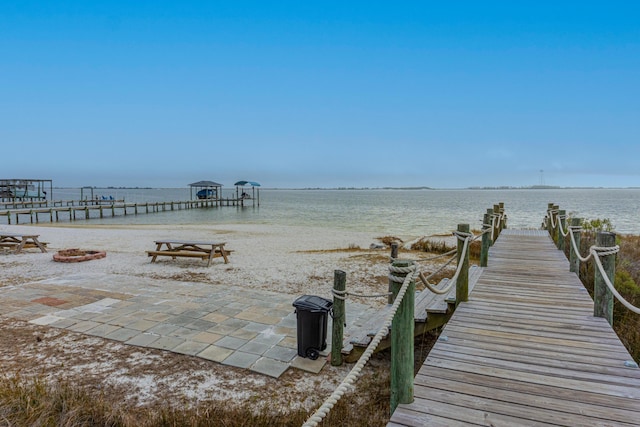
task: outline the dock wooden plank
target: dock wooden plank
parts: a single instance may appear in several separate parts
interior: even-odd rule
[[[640,370],[624,363],[633,360],[605,319],[593,318],[593,302],[575,274],[570,272],[568,262],[561,251],[557,250],[545,232],[504,230],[490,252],[489,263],[478,280],[468,301],[459,305],[416,377],[414,382],[415,400],[412,404],[400,404],[390,419],[389,426],[448,425],[499,425],[628,426],[640,425]]]

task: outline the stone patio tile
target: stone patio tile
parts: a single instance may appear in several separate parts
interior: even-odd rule
[[[249,322],[241,329],[247,330],[252,332],[261,333],[262,333],[270,328],[266,325],[261,323],[253,322]]]
[[[234,318],[230,318],[219,324],[226,326],[231,327],[235,329],[243,328],[244,327],[249,323],[245,320],[238,319]]]
[[[86,312],[81,312],[77,316],[73,317],[80,320],[84,320],[86,321],[91,320],[101,315],[101,314]]]
[[[75,324],[68,327],[69,330],[77,332],[85,332],[101,324],[88,320],[82,320]]]
[[[56,316],[64,318],[71,318],[79,314],[81,312],[75,309],[70,309],[68,310],[61,310],[54,313]]]
[[[28,322],[30,323],[43,326],[50,325],[58,321],[62,320],[62,318],[54,315],[48,315],[34,319]],[[12,313],[10,313],[10,317],[18,318],[20,317],[16,316]],[[29,312],[24,312],[27,313]]]
[[[228,336],[225,336],[216,342],[216,345],[222,347],[233,349],[235,350],[241,347],[248,342],[246,340]]]
[[[197,330],[191,329],[184,327],[178,327],[177,329],[170,334],[168,335],[179,337],[185,339],[191,339],[200,332],[203,332]]]
[[[292,328],[280,326],[277,326],[272,329],[275,334],[287,336],[297,336],[297,328]]]
[[[197,305],[195,306],[200,309],[195,310],[188,310],[182,313],[183,316],[187,316],[195,319],[199,319],[205,316],[210,313],[210,312],[202,310],[200,306]]]
[[[137,321],[127,324],[126,327],[132,329],[140,331],[145,331],[157,325],[159,323],[158,322],[146,320],[137,320]]]
[[[178,315],[179,316],[174,316],[166,320],[165,319],[165,323],[168,323],[179,326],[185,326],[189,324],[194,321],[194,319],[188,316]]]
[[[171,314],[159,312],[147,312],[142,315],[143,319],[148,320],[159,322],[163,322],[172,317],[173,317]]]
[[[217,323],[221,323],[228,319],[230,317],[228,316],[217,312],[213,312],[203,317],[202,319],[205,320]]]
[[[215,345],[211,345],[196,355],[199,357],[216,362],[221,363],[229,356],[235,352],[231,349],[223,348]]]
[[[278,343],[279,346],[282,346],[288,348],[297,349],[297,337],[293,336],[294,337],[288,336]]]
[[[106,323],[122,327],[128,326],[130,324],[137,322],[138,320],[137,318],[130,316],[119,316],[113,313],[114,319],[104,323]]]
[[[189,355],[195,355],[199,353],[209,346],[209,344],[200,342],[192,341],[186,341],[179,345],[172,350],[177,353]]]
[[[66,318],[68,319],[62,319],[49,325],[53,327],[66,329],[75,324],[78,323],[78,320],[70,318]]]
[[[296,356],[291,363],[290,366],[303,370],[307,372],[315,373],[319,373],[327,362],[326,358],[320,356],[317,360],[312,360],[307,358],[303,358],[299,356]]]
[[[217,313],[228,316],[229,317],[233,317],[237,314],[243,311],[244,310],[238,309],[234,309],[226,306],[217,310],[216,313]]]
[[[241,328],[230,333],[229,336],[233,336],[234,337],[243,339],[250,340],[256,337],[259,333],[251,331]]]
[[[121,328],[108,334],[105,338],[123,342],[125,342],[129,340],[140,333],[140,331],[132,329],[126,328]]]
[[[238,349],[239,351],[253,354],[262,355],[269,350],[273,346],[267,344],[256,342],[252,340],[248,342]]]
[[[147,332],[160,335],[169,335],[174,331],[178,329],[178,326],[166,323],[157,323],[156,325],[146,330],[146,332]]]
[[[251,367],[260,357],[259,355],[247,353],[236,351],[224,360],[223,363],[227,365],[245,369]]]
[[[116,320],[120,318],[119,317],[111,314],[102,314],[93,318],[92,320],[96,322],[103,323],[108,323]]]
[[[244,302],[231,302],[233,303],[226,304],[225,307],[230,309],[245,310],[250,306],[250,303]]]
[[[267,331],[260,334],[255,337],[253,341],[265,344],[272,346],[277,344],[286,337],[283,335],[279,335],[275,334],[271,331]]]
[[[116,330],[120,328],[117,326],[106,324],[102,324],[97,326],[96,327],[86,331],[86,333],[92,335],[102,337],[104,338],[107,335]]]
[[[217,324],[217,325],[209,329],[208,332],[214,333],[222,335],[229,335],[239,328],[235,328],[231,327],[221,324]]]
[[[277,345],[271,348],[266,352],[264,354],[265,357],[287,363],[292,361],[297,355],[297,349],[288,348]]]
[[[197,319],[192,322],[184,326],[191,329],[206,330],[207,330],[217,325],[216,324],[216,323],[205,320],[199,319]]]
[[[133,345],[138,346],[147,347],[155,341],[161,337],[153,334],[145,333],[139,333],[139,334],[132,337],[132,338],[125,342],[125,344]]]
[[[211,344],[217,341],[223,337],[222,335],[217,334],[205,331],[198,333],[191,338],[191,339],[195,341],[200,342]]]
[[[174,347],[175,348],[186,341],[185,340],[177,337],[161,337],[153,342],[148,346],[157,349],[168,350],[173,351]]]
[[[262,357],[251,366],[250,370],[259,373],[273,377],[278,378],[289,368],[289,364],[284,362],[272,359],[266,357]]]

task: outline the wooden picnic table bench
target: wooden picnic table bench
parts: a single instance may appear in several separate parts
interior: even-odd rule
[[[152,256],[151,263],[155,262],[158,256],[171,256],[174,260],[177,257],[194,257],[203,259],[208,261],[206,266],[210,266],[213,258],[222,257],[225,264],[228,263],[228,255],[230,251],[224,248],[226,242],[197,242],[168,240],[156,240],[156,249],[152,251],[147,251],[148,256]]]
[[[45,243],[38,240],[39,235],[31,234],[0,232],[0,247],[12,248],[15,253],[20,253],[23,249],[32,248],[39,248],[43,252],[47,252]]]

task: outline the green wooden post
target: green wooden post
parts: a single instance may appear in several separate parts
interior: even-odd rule
[[[486,231],[490,228],[489,223],[490,214],[486,213],[488,214],[484,214],[483,221],[483,225],[482,230],[483,230],[481,247],[480,262],[480,267],[486,267],[488,263],[488,254],[490,243],[490,236],[488,231]]]
[[[565,239],[562,233],[566,228],[566,210],[559,210],[557,219],[558,223],[557,242],[557,246],[559,250],[564,251],[565,245]]]
[[[489,207],[486,211],[486,215],[488,216],[488,220],[487,225],[488,223],[489,228],[492,228],[492,232],[488,234],[489,236],[489,245],[492,246],[494,242],[496,236],[493,236],[494,233],[493,228],[493,209]]]
[[[391,366],[390,413],[393,414],[399,403],[412,403],[414,399],[414,326],[415,281],[412,280],[398,309],[392,321],[391,338]],[[412,265],[413,261],[395,261],[392,265],[398,268],[406,268]],[[394,300],[403,284],[394,281],[392,288]],[[393,273],[398,278],[405,277],[407,274]]]
[[[398,255],[398,244],[394,242],[394,243],[391,244],[391,248],[390,261],[392,263],[397,259]],[[389,293],[388,300],[388,304],[392,304],[394,299],[392,281],[389,281],[388,291]]]
[[[548,232],[550,236],[550,237],[554,238],[552,223],[552,217],[553,203],[548,203],[547,211],[546,226]]]
[[[504,215],[505,209],[504,204],[505,206],[504,202],[499,202],[499,206],[501,217],[501,227],[500,225],[501,231],[507,228],[507,220],[505,216]]]
[[[580,261],[578,257],[578,253],[570,241],[571,246],[570,249],[570,271],[579,274]],[[579,229],[574,230],[573,228],[570,231],[574,238],[578,250],[579,252],[581,241],[581,233]],[[571,227],[581,227],[582,220],[581,218],[571,218]]]
[[[500,234],[500,227],[501,219],[499,213],[499,205],[494,203],[493,208],[493,214],[497,219],[495,223],[494,230],[494,243],[498,238]]]
[[[469,257],[469,249],[464,253],[462,252],[464,247],[464,241],[457,239],[457,260],[458,264],[463,263],[456,283],[456,303],[455,301],[456,308],[459,303],[468,301]],[[469,224],[458,224],[457,231],[463,233],[469,233],[470,229]]]
[[[595,267],[594,300],[594,317],[602,317],[606,319],[610,325],[613,325],[613,308],[614,304],[613,295],[607,286],[604,278],[597,267]],[[610,281],[614,284],[615,270],[615,254],[602,256],[600,259],[606,274]],[[598,232],[596,236],[596,246],[601,247],[611,247],[615,246],[616,233],[607,232]]]
[[[337,295],[334,296],[332,309],[333,311],[332,334],[332,339],[331,366],[342,366],[342,349],[344,333],[345,317],[345,302],[344,298],[346,287],[346,272],[339,270],[334,270],[334,289]],[[338,294],[341,298],[337,296]]]

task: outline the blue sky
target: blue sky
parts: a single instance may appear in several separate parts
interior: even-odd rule
[[[230,186],[239,179],[255,180],[267,187],[335,187],[426,186],[445,188],[510,185],[611,186],[640,186],[640,5],[635,2],[442,2],[158,1],[22,1],[3,4],[0,22],[0,122],[1,159],[0,178],[51,178],[56,186],[132,186],[181,187],[198,180],[211,179]]]

